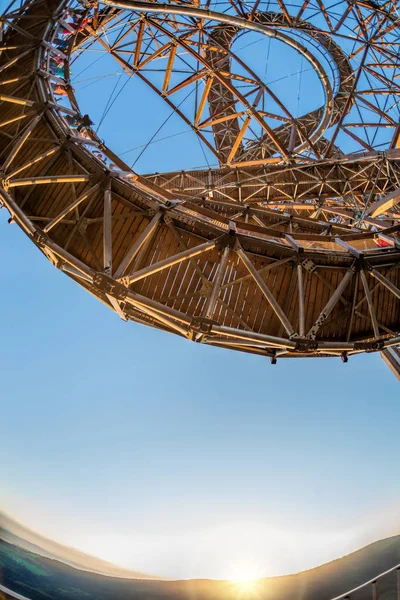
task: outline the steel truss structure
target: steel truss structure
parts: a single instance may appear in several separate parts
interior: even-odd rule
[[[346,0],[326,5],[320,0],[297,3],[233,0],[213,4],[208,0],[178,0],[168,3],[121,0],[84,1],[16,0],[1,18],[0,74],[0,200],[11,216],[54,265],[118,313],[121,318],[147,324],[194,341],[267,356],[275,363],[278,357],[349,356],[359,352],[382,351],[393,358],[400,340],[400,135],[398,70],[400,41],[396,1]],[[184,121],[217,164],[209,169],[138,175],[99,139],[82,117],[69,76],[70,63],[95,44],[107,52],[125,72],[143,82]],[[271,37],[301,54],[318,77],[325,102],[318,108],[295,118],[286,104],[237,53],[234,40],[248,32]],[[181,109],[180,94],[195,91],[190,110]],[[56,96],[56,85],[64,90],[62,103]],[[63,77],[54,70],[54,64],[62,65]],[[148,72],[155,60],[158,76]]]

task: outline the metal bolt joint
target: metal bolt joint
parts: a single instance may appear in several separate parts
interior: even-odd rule
[[[216,240],[216,248],[220,251],[224,250],[227,246],[228,247],[233,250],[238,250],[240,246],[236,236],[229,233],[225,234],[224,234]]]
[[[35,231],[35,232],[32,237],[32,238],[38,247],[42,248],[46,246],[49,239],[49,237],[45,234],[41,232],[37,231]]]
[[[301,340],[297,340],[296,346],[294,350],[298,352],[302,352],[315,351],[318,349],[318,343],[312,340],[299,339]]]
[[[204,334],[211,334],[213,325],[218,325],[218,322],[212,319],[200,317],[194,317],[191,322],[190,327],[192,331]]]
[[[124,300],[128,294],[128,290],[121,284],[117,282],[111,277],[103,273],[96,273],[93,277],[93,283],[97,288],[105,293],[110,295],[118,300]]]
[[[372,340],[374,341],[360,342],[355,342],[354,345],[355,350],[362,350],[368,353],[369,352],[373,352],[381,350],[384,348],[384,341],[382,340]]]

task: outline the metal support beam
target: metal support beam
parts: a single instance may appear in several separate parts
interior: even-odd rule
[[[13,123],[24,119],[30,116],[28,113],[26,113],[10,119],[5,120],[7,121],[0,122],[0,128],[2,128],[9,125]]]
[[[318,318],[312,328],[308,331],[307,337],[314,339],[316,334],[322,325],[326,320],[334,308],[341,297],[343,293],[354,273],[354,269],[352,265],[346,272],[342,280],[337,288],[321,312]]]
[[[97,276],[96,271],[87,265],[54,242],[48,238],[43,242],[43,246],[50,248],[55,254],[74,268],[91,279],[92,281]]]
[[[220,292],[221,285],[223,277],[225,273],[226,267],[228,261],[230,249],[229,246],[226,246],[223,251],[221,259],[213,282],[213,288],[209,297],[206,303],[203,314],[205,318],[213,318],[215,312],[218,296]]]
[[[0,196],[2,199],[2,204],[4,204],[12,216],[15,221],[18,222],[22,229],[31,237],[33,237],[36,231],[35,227],[18,205],[12,197],[6,192],[0,184]]]
[[[165,325],[170,329],[172,329],[183,336],[187,337],[188,333],[188,330],[184,328],[174,321],[167,315],[165,315],[164,311],[160,311],[149,306],[147,302],[140,301],[135,297],[129,294],[126,299],[128,303],[156,319],[156,320]]]
[[[39,115],[34,118],[21,136],[11,150],[11,151],[3,165],[2,169],[5,173],[8,168],[24,144],[30,136],[32,132],[40,120],[42,115]]]
[[[305,321],[304,298],[304,291],[303,274],[303,270],[301,264],[297,264],[298,285],[299,307],[299,335],[304,338],[305,332]]]
[[[15,64],[18,61],[22,58],[32,53],[33,49],[33,47],[31,47],[26,50],[20,54],[14,57],[0,67],[0,73],[4,71]]]
[[[368,284],[364,269],[361,269],[360,274],[361,279],[367,301],[368,306],[375,337],[378,338],[380,337],[378,324],[375,311],[373,304],[372,297]]]
[[[293,336],[295,332],[294,328],[278,303],[274,296],[265,283],[242,248],[238,248],[237,252],[244,265],[252,276],[264,296],[267,300],[282,324],[289,336]]]
[[[398,347],[393,347],[387,348],[381,352],[381,356],[386,363],[397,378],[400,382],[400,346]],[[398,600],[400,600],[400,571],[398,571]]]
[[[141,295],[129,290],[127,294],[127,298],[130,298],[149,307],[153,309],[157,312],[165,316],[170,317],[175,320],[189,327],[192,322],[192,318],[181,312],[175,309],[156,301],[149,298]]]
[[[356,304],[358,292],[359,280],[359,272],[357,272],[356,275],[355,280],[353,297],[348,326],[346,340],[348,343],[350,339],[353,326],[355,312],[356,308]]]
[[[11,178],[16,176],[19,173],[37,163],[52,155],[59,150],[59,146],[56,147],[51,149],[41,154],[35,158],[26,163],[19,167],[9,174],[7,176],[7,180],[11,179]]]
[[[240,329],[236,329],[231,327],[213,325],[211,332],[239,339],[254,341],[257,343],[263,343],[267,346],[296,349],[296,342],[283,338],[261,334],[254,332],[245,331]]]
[[[400,568],[396,570],[397,580],[397,600],[400,600]]]
[[[108,300],[115,311],[120,317],[122,320],[127,321],[128,319],[126,315],[122,309],[118,300],[112,296],[108,294],[106,294]]]
[[[371,275],[377,279],[379,281],[398,298],[400,299],[400,290],[390,281],[384,276],[375,269],[371,269]]]
[[[66,216],[90,196],[97,191],[101,184],[95,184],[93,187],[86,191],[82,194],[53,219],[49,224],[45,226],[44,231],[46,233],[50,231],[53,228]]]
[[[375,580],[372,584],[372,600],[379,600],[378,582],[376,581]]]
[[[5,102],[17,104],[19,105],[32,107],[35,103],[34,101],[27,100],[22,98],[12,97],[14,96],[2,95],[0,93],[0,101]]]
[[[274,262],[262,268],[257,272],[262,275],[273,269],[277,268],[280,266],[293,260],[291,256],[284,259],[274,261]],[[230,287],[234,285],[248,280],[252,278],[252,274],[248,274],[223,285],[220,289],[225,289]]]
[[[79,183],[86,182],[90,180],[90,175],[73,175],[69,176],[58,176],[38,177],[19,179],[8,181],[7,184],[9,188],[36,185],[56,184],[63,183]]]
[[[180,248],[183,248],[183,250],[187,250],[188,248],[186,244],[172,221],[167,220],[167,225],[170,230],[174,236]],[[203,281],[208,282],[208,280],[195,260],[189,259],[192,266],[199,276]]]
[[[397,190],[391,192],[382,198],[371,205],[368,211],[373,218],[378,216],[384,213],[390,209],[396,206],[400,201],[400,189],[395,189]]]
[[[342,247],[350,254],[356,258],[360,258],[362,256],[362,252],[359,251],[351,245],[341,239],[341,238],[337,237],[335,239],[335,243]]]
[[[123,277],[143,244],[153,233],[157,227],[160,220],[162,216],[162,211],[158,211],[154,216],[146,227],[143,231],[138,237],[132,245],[122,261],[119,266],[115,274],[115,278],[119,279]]]
[[[104,191],[104,209],[103,232],[103,268],[105,273],[111,276],[112,272],[112,209],[111,186],[111,182],[108,182],[106,189]]]
[[[214,241],[210,241],[180,253],[148,266],[124,278],[124,283],[128,285],[146,277],[154,274],[166,268],[170,267],[183,261],[194,257],[212,249],[215,248],[216,243]]]

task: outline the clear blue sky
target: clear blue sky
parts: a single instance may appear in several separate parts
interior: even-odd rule
[[[351,358],[345,366],[339,359],[281,360],[273,367],[267,359],[200,345],[139,325],[126,323],[50,265],[15,225],[8,225],[6,211],[0,211],[1,296],[0,356],[2,428],[0,438],[0,507],[51,538],[133,569],[174,577],[232,577],[240,573],[251,575],[275,575],[314,566],[380,537],[398,532],[400,487],[398,473],[400,406],[400,385],[377,354]],[[114,148],[119,142],[117,129],[110,143]],[[134,138],[134,125],[128,125],[130,135]]]
[[[7,225],[5,212],[0,214],[2,270],[0,367],[2,430],[0,442],[1,505],[23,521],[51,537],[130,567],[164,575],[229,577],[237,567],[261,574],[274,574],[314,565],[397,529],[395,507],[400,496],[398,472],[400,405],[399,384],[377,354],[352,358],[346,366],[338,359],[282,360],[274,367],[266,359],[195,344],[139,325],[124,322],[49,264],[15,225]],[[305,533],[311,548],[305,553],[291,552]],[[382,512],[388,520],[380,523]]]

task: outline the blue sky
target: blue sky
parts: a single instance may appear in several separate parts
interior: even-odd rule
[[[49,264],[16,226],[7,224],[5,211],[0,214],[3,293],[0,297],[2,341],[0,352],[2,433],[0,440],[0,470],[2,507],[30,526],[55,539],[126,566],[167,576],[186,577],[196,576],[231,577],[240,568],[252,574],[275,574],[312,566],[381,536],[397,532],[400,485],[398,474],[400,404],[398,382],[377,354],[355,357],[345,365],[338,359],[282,360],[274,367],[266,359],[195,344],[139,325],[124,322]],[[299,556],[295,550],[300,538],[306,550]]]
[[[0,212],[2,270],[0,367],[2,431],[0,438],[0,476],[0,505],[17,518],[53,539],[133,569],[174,577],[226,577],[282,574],[314,566],[378,538],[398,532],[400,485],[398,473],[400,405],[398,383],[378,354],[352,357],[345,366],[339,359],[281,360],[273,367],[267,359],[204,346],[122,320],[49,264],[15,225],[8,225],[6,211]],[[142,131],[126,117],[114,131],[109,123],[106,130],[111,147],[122,146],[118,127],[126,126],[125,149],[142,143]],[[141,171],[152,171],[150,159],[142,163]]]

